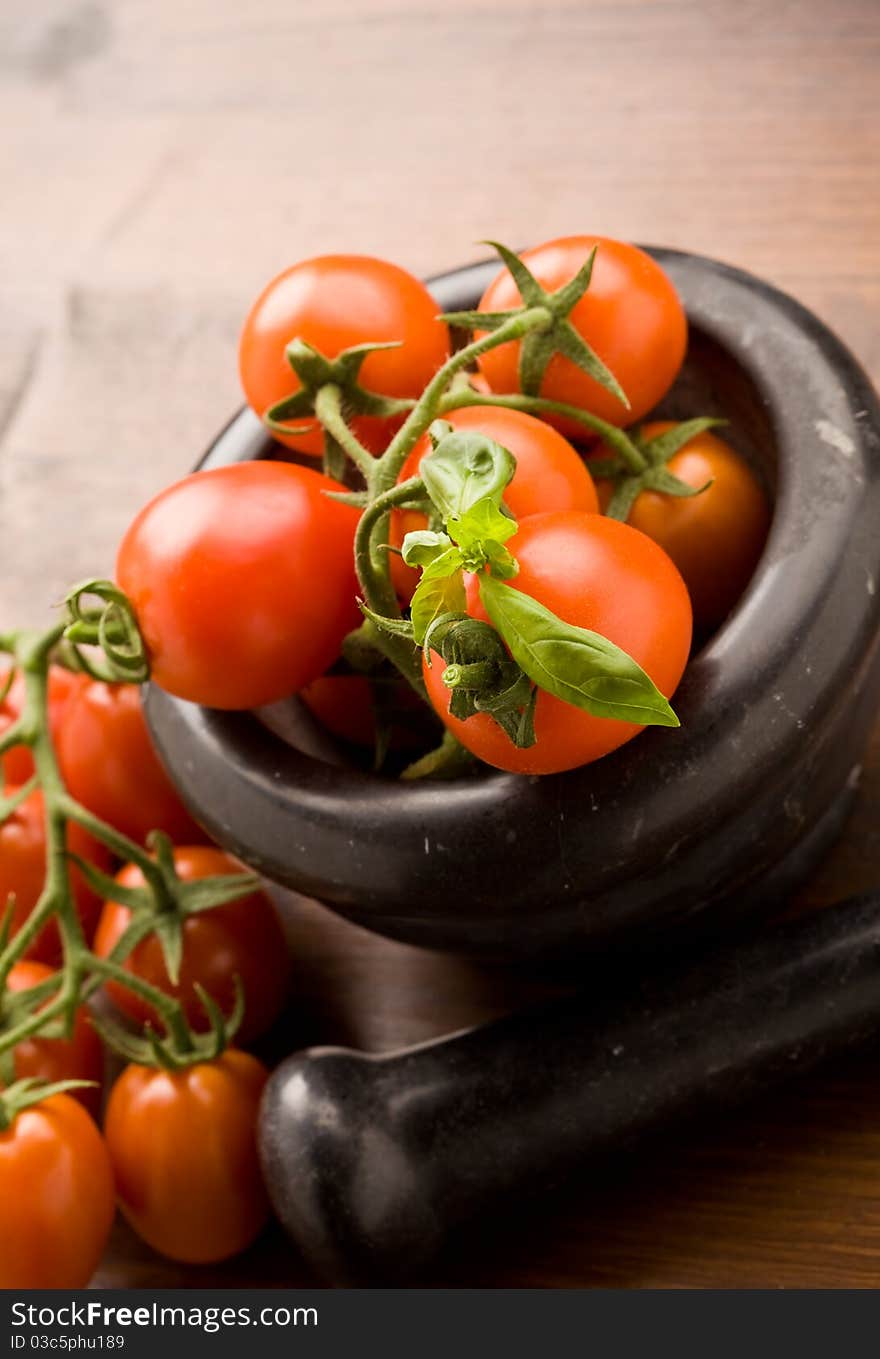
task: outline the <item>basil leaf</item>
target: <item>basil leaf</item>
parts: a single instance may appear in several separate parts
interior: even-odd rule
[[[462,574],[459,567],[451,574],[438,574],[429,567],[423,572],[411,602],[411,617],[414,641],[421,646],[431,626],[438,617],[449,612],[460,613],[465,610],[466,598]]]
[[[465,551],[477,545],[491,541],[502,545],[517,532],[517,522],[501,510],[495,500],[490,496],[486,496],[474,504],[459,516],[451,518],[447,524],[449,536]]]
[[[412,567],[429,565],[436,558],[452,546],[451,539],[444,533],[440,533],[427,529],[408,532],[405,536],[402,545],[402,556],[405,563]]]
[[[515,577],[519,571],[519,564],[516,559],[502,544],[488,540],[483,546],[488,564],[492,574],[501,579],[509,579]]]
[[[433,580],[445,578],[459,572],[463,565],[463,555],[459,548],[451,544],[448,548],[437,555],[422,569],[420,584],[426,580]]]
[[[455,431],[446,422],[437,422],[443,431],[433,451],[422,459],[419,471],[426,488],[444,523],[461,518],[473,505],[487,497],[498,504],[516,469],[516,461],[511,453],[493,440],[475,431]],[[430,432],[437,429],[436,423]]]
[[[597,633],[567,624],[530,596],[485,574],[480,579],[480,594],[490,620],[505,641],[517,663],[533,682],[558,698],[599,717],[610,718],[646,725],[679,726],[678,718],[650,678],[628,654]]]

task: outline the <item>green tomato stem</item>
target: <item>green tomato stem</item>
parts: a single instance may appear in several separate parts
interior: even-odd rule
[[[414,781],[425,777],[442,778],[454,778],[473,770],[475,757],[461,745],[452,733],[446,730],[439,746],[411,764],[401,773],[401,780]]]
[[[69,998],[63,990],[50,1004],[33,1013],[14,1027],[0,1034],[0,1055],[12,1050],[20,1043],[36,1035],[54,1020],[67,1012],[69,1005]]]
[[[75,822],[103,844],[118,858],[136,865],[160,901],[160,908],[167,904],[165,888],[161,870],[155,858],[141,845],[99,818],[70,796],[62,787],[59,791],[59,805],[66,819]]]
[[[88,959],[91,971],[99,977],[119,984],[130,990],[156,1011],[174,1041],[176,1047],[183,1052],[194,1051],[192,1036],[179,1003],[164,992],[128,970],[110,958],[101,958],[89,952]]]
[[[8,1130],[22,1111],[35,1106],[56,1095],[96,1086],[96,1082],[84,1080],[68,1080],[46,1084],[34,1078],[27,1078],[16,1082],[0,1093],[0,1133]]]
[[[355,563],[359,581],[366,603],[373,612],[387,618],[400,618],[400,609],[390,576],[387,542],[390,510],[413,499],[423,488],[421,478],[414,477],[378,495],[361,515],[355,535]],[[420,696],[425,697],[417,650],[411,641],[375,628],[369,640],[397,667]]]
[[[493,661],[478,661],[469,663],[452,663],[447,666],[441,677],[445,686],[451,689],[460,688],[481,691],[497,679],[498,667]]]
[[[390,578],[387,545],[387,525],[391,509],[413,500],[424,489],[420,477],[413,477],[377,495],[361,514],[355,537],[355,564],[358,577],[366,602],[373,611],[388,617],[400,618],[400,611]],[[384,530],[384,537],[377,538],[376,528]]]
[[[334,384],[326,384],[318,389],[315,399],[315,414],[326,432],[336,441],[363,475],[369,486],[376,463],[376,459],[361,443],[345,420],[342,408],[342,394],[340,388]]]
[[[529,333],[546,329],[553,324],[552,314],[546,307],[539,306],[526,309],[498,328],[454,353],[432,378],[403,425],[375,466],[375,490],[379,494],[393,486],[408,455],[417,441],[439,414],[444,394],[455,375],[475,361],[481,354]]]
[[[31,745],[33,741],[33,734],[30,728],[25,726],[21,718],[17,718],[0,737],[0,756],[15,746],[20,745]]]
[[[519,410],[533,415],[554,414],[566,417],[595,433],[618,454],[632,472],[643,472],[648,466],[647,459],[623,430],[578,407],[546,398],[516,394],[502,395],[476,392],[471,388],[463,389],[459,388],[446,394],[439,403],[438,417],[463,407],[488,406]]]
[[[0,994],[4,993],[9,973],[51,918],[57,921],[63,952],[62,979],[56,996],[0,1033],[0,1058],[12,1052],[19,1043],[42,1032],[63,1017],[65,1032],[70,1035],[78,1008],[100,985],[103,979],[112,979],[139,995],[157,1011],[180,1054],[194,1051],[194,1041],[179,1001],[122,968],[122,948],[115,949],[110,959],[98,959],[86,946],[72,890],[70,861],[67,848],[67,828],[70,821],[80,825],[121,858],[135,862],[150,885],[160,909],[169,894],[159,865],[144,848],[96,817],[68,794],[60,773],[50,733],[48,710],[48,676],[51,656],[66,627],[61,623],[41,634],[26,632],[2,635],[0,642],[24,677],[25,701],[21,716],[14,725],[15,739],[31,746],[35,768],[35,781],[42,793],[45,820],[46,874],[42,893],[24,923],[0,954]],[[131,932],[125,955],[136,946],[138,931]],[[43,994],[37,987],[31,1005],[38,1006]]]

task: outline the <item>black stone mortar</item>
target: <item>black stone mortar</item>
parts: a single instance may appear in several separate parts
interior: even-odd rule
[[[672,277],[689,315],[690,342],[684,370],[657,415],[719,414],[731,422],[724,434],[759,470],[774,501],[773,523],[762,559],[739,606],[690,663],[675,698],[681,729],[650,729],[604,760],[559,776],[532,778],[489,771],[455,782],[402,783],[351,767],[296,700],[256,714],[207,711],[150,689],[146,713],[161,755],[191,809],[215,839],[268,877],[318,899],[368,929],[414,943],[472,954],[525,959],[649,941],[676,925],[711,932],[744,910],[779,901],[816,862],[839,830],[855,787],[880,688],[880,407],[866,376],[838,339],[805,307],[751,275],[701,257],[658,248],[651,251]],[[200,466],[284,455],[245,410],[218,437]],[[430,284],[444,309],[472,307],[498,266],[490,261],[440,276]]]

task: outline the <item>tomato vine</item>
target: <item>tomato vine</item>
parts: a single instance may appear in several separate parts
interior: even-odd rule
[[[167,836],[154,836],[154,854],[106,823],[70,796],[62,780],[50,734],[48,714],[48,677],[50,662],[68,643],[78,661],[83,662],[83,645],[103,641],[104,657],[84,660],[89,671],[118,681],[131,675],[135,650],[128,624],[122,626],[118,592],[97,588],[104,607],[86,609],[84,595],[96,589],[93,581],[71,594],[66,619],[41,633],[25,631],[0,635],[0,650],[7,653],[25,681],[25,705],[20,715],[0,736],[0,755],[18,744],[30,747],[36,772],[28,784],[2,800],[0,823],[9,817],[37,785],[43,796],[46,846],[46,877],[41,895],[21,927],[11,934],[8,902],[0,935],[0,1072],[5,1085],[12,1080],[12,1056],[17,1045],[32,1036],[71,1037],[78,1007],[108,979],[136,993],[158,1013],[166,1033],[151,1035],[142,1055],[170,1064],[198,1060],[208,1047],[205,1037],[192,1032],[179,1002],[121,966],[135,946],[173,913],[184,913],[193,907],[193,887],[199,891],[198,909],[208,909],[252,892],[258,880],[249,874],[223,876],[194,885],[182,882],[175,873]],[[133,921],[107,958],[98,957],[88,946],[74,902],[69,873],[73,862],[95,890],[112,897],[123,892],[134,909]],[[60,971],[36,986],[12,994],[5,986],[10,973],[51,918],[58,923],[63,961]],[[138,865],[147,884],[140,892],[122,888],[100,869],[68,851],[67,832],[71,822],[83,828],[118,858]],[[240,1015],[228,1022],[208,1003],[212,1045],[222,1047]],[[102,1034],[109,1043],[121,1048],[128,1044],[123,1030],[110,1020],[102,1022]],[[168,944],[165,955],[171,977],[178,973],[180,962],[179,940]]]

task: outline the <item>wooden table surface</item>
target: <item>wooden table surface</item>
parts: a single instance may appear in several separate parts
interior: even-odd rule
[[[341,248],[384,255],[424,274],[475,257],[486,235],[518,244],[585,229],[704,252],[753,270],[800,297],[837,330],[880,381],[880,5],[870,0],[488,0],[59,0],[5,0],[0,10],[0,336],[0,616],[5,626],[42,620],[67,583],[111,568],[115,541],[142,500],[184,471],[239,400],[235,362],[237,328],[253,294],[273,272],[300,257]],[[863,1056],[663,1150],[527,1218],[511,1203],[500,1245],[491,1223],[436,1266],[432,1286],[880,1286],[880,1091],[876,1056]],[[312,902],[290,908],[299,982],[288,1045],[338,1040],[384,1049],[496,1014],[543,986],[389,943],[342,924]],[[311,1283],[307,1269],[276,1234],[222,1270],[181,1270],[162,1262],[120,1227],[99,1284]],[[880,882],[880,740],[874,739],[855,810],[840,843],[803,894],[814,906]]]

